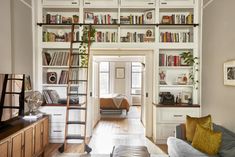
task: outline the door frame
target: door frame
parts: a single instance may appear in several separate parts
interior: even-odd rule
[[[152,137],[153,133],[152,125],[153,117],[152,111],[153,109],[153,105],[152,105],[154,93],[154,65],[154,50],[147,49],[147,50],[142,49],[138,50],[134,49],[136,50],[91,50],[90,58],[89,67],[93,68],[93,57],[96,56],[144,56],[145,58],[145,78],[153,78],[151,79],[145,79],[145,97],[142,97],[142,99],[145,99],[145,136],[150,137]],[[91,105],[92,106],[96,105],[92,103],[94,98],[94,95],[90,95],[88,102],[89,105],[90,103],[90,108],[88,104],[88,109],[87,120],[88,120],[87,125],[88,123],[87,132],[87,136],[92,136],[93,131],[92,122],[93,121],[91,117],[93,116],[90,114],[94,112],[91,110],[95,108],[93,107],[92,109]],[[89,69],[89,77],[88,86],[89,93],[93,93],[93,73],[93,69]],[[147,99],[146,95],[148,95]]]

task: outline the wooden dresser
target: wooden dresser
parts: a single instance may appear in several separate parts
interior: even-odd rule
[[[9,122],[9,126],[6,126],[4,129],[0,130],[0,156],[3,157],[37,157],[41,155],[43,157],[45,148],[48,144],[49,128],[49,120],[48,116],[44,116],[35,121],[28,121],[21,119],[20,118],[11,122]]]

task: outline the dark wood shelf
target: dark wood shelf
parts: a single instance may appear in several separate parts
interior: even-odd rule
[[[192,104],[192,105],[181,103],[183,104],[171,104],[173,105],[169,104],[171,105],[159,104],[153,103],[154,106],[159,107],[164,107],[168,108],[175,107],[184,107],[188,108],[186,107],[191,108],[189,107],[194,108],[200,108],[200,105],[196,104]]]
[[[190,26],[195,27],[200,25],[198,24],[156,24],[159,26]]]
[[[159,23],[153,24],[119,24],[121,23],[117,24],[93,24],[77,23],[65,24],[47,23],[37,23],[37,25],[42,26],[69,26],[73,25],[78,26],[91,26],[89,25],[96,26],[191,26],[195,27],[200,25],[198,24],[157,24]]]

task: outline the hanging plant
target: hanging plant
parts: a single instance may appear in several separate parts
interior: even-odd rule
[[[190,52],[184,52],[180,54],[181,59],[183,59],[185,64],[188,66],[193,66],[193,70],[189,73],[189,78],[192,82],[196,89],[198,89],[198,85],[199,81],[198,79],[195,79],[195,74],[198,73],[199,69],[198,70],[199,61],[198,63],[199,58],[198,57],[194,57],[192,53]]]
[[[83,28],[83,34],[81,43],[79,47],[79,52],[80,54],[84,54],[85,55],[81,55],[80,62],[81,60],[80,65],[82,67],[87,67],[88,65],[88,59],[89,59],[87,54],[88,54],[89,35],[90,33],[90,46],[95,40],[95,35],[96,31],[95,28],[91,27],[90,26],[90,30],[88,26],[87,26]]]

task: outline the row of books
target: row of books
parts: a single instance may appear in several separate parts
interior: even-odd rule
[[[186,16],[183,14],[172,14],[171,16],[167,15],[162,16],[162,24],[193,24],[193,14],[190,13],[190,14]]]
[[[60,98],[56,90],[43,90],[43,95],[44,99],[47,104],[58,104],[58,102]]]
[[[48,24],[68,24],[75,23],[79,23],[79,16],[77,15],[72,15],[72,17],[67,17],[57,14],[56,15],[46,14],[44,17],[44,22]]]
[[[51,54],[47,52],[43,52],[42,56],[43,58],[43,65],[48,66],[48,65],[51,66],[66,66],[68,65],[68,61],[69,53],[67,52],[54,52],[52,56],[51,55]]]
[[[181,66],[181,57],[178,55],[173,55],[159,54],[159,66]]]
[[[120,24],[153,24],[154,22],[154,10],[149,10],[151,11],[146,11],[146,12],[140,15],[134,15],[124,16],[120,16]]]
[[[121,42],[144,42],[144,38],[145,34],[143,33],[131,32],[127,32],[127,35],[123,37],[121,37]]]
[[[160,42],[175,42],[180,43],[191,42],[193,41],[193,37],[192,33],[188,32],[181,32],[177,33],[169,32],[161,32],[160,35]]]
[[[85,12],[84,17],[84,23],[99,24],[112,24],[116,22],[118,21],[116,20],[114,20],[111,16],[110,14],[104,14],[94,15],[94,13],[90,12]]]
[[[99,31],[97,32],[96,33],[95,38],[95,42],[117,42],[117,32],[103,32]]]
[[[62,84],[67,84],[68,82],[68,77],[69,71],[67,70],[62,70],[60,76],[59,82],[57,83]]]
[[[57,33],[53,32],[48,32],[44,31],[43,34],[43,42],[70,42],[72,38],[72,33],[70,32],[65,32],[61,30],[60,29]],[[74,32],[74,41],[80,40],[79,39],[79,32],[78,30],[75,34]]]
[[[120,19],[120,24],[144,24],[144,15],[139,16],[135,15],[137,16],[131,15],[129,16],[121,16]]]

